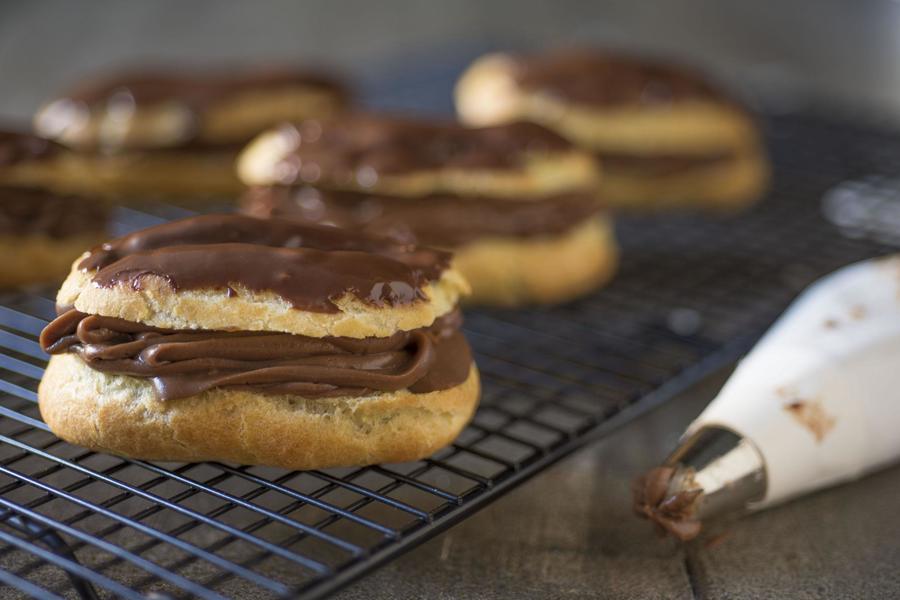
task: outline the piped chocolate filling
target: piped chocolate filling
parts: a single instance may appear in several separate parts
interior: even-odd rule
[[[475,240],[493,236],[525,238],[535,236],[562,234],[603,209],[591,193],[570,194],[532,201],[521,201],[483,197],[436,195],[412,198],[346,191],[330,191],[306,186],[302,187],[275,186],[254,188],[248,191],[242,200],[244,212],[259,217],[283,217],[416,241],[420,243],[448,248],[457,248]]]
[[[723,165],[735,160],[738,155],[733,151],[724,150],[705,154],[650,154],[646,155],[630,154],[619,154],[600,151],[596,155],[605,173],[638,177],[664,177],[670,175],[678,175]]]
[[[471,365],[471,351],[459,328],[463,319],[458,311],[440,317],[431,326],[398,333],[384,338],[310,337],[279,332],[239,331],[169,330],[113,318],[85,314],[71,308],[49,324],[40,335],[41,347],[49,354],[75,353],[91,368],[99,371],[151,380],[158,399],[168,401],[192,396],[215,388],[244,390],[273,395],[286,394],[312,398],[365,395],[407,389],[414,393],[424,393],[451,388],[466,381]]]

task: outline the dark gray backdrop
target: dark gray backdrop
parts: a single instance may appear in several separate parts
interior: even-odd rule
[[[374,85],[395,70],[428,64],[456,69],[466,58],[486,48],[532,46],[577,41],[614,45],[675,56],[706,66],[735,84],[837,98],[888,108],[900,107],[900,3],[887,1],[793,0],[774,1],[712,0],[555,0],[464,0],[442,1],[388,0],[225,1],[201,0],[3,0],[0,4],[0,116],[27,118],[38,102],[90,70],[114,64],[147,59],[202,62],[214,59],[304,59],[336,65]]]

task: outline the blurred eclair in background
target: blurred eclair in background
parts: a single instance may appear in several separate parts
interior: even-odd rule
[[[598,185],[602,196],[614,209],[710,208],[728,212],[753,203],[765,191],[769,177],[768,163],[756,123],[744,107],[699,74],[679,66],[607,52],[579,49],[531,55],[489,54],[478,59],[464,72],[454,91],[459,118],[470,125],[489,125],[525,119],[547,126],[598,156],[605,172]]]
[[[271,130],[255,139],[240,156],[237,169],[244,183],[251,187],[243,199],[244,210],[256,216],[281,216],[401,237],[454,251],[454,264],[472,284],[474,303],[506,305],[564,302],[591,291],[607,281],[615,270],[618,254],[611,224],[595,192],[597,178],[601,176],[593,157],[554,132],[536,124],[524,122],[473,128],[446,121],[372,114],[348,114],[329,120],[312,120]]]
[[[33,118],[36,132],[80,152],[97,192],[124,200],[141,196],[191,198],[235,195],[242,188],[234,172],[234,159],[239,149],[256,134],[277,123],[333,114],[345,108],[350,96],[342,82],[320,72],[295,68],[262,68],[230,70],[149,69],[128,71],[87,80],[44,105]]]

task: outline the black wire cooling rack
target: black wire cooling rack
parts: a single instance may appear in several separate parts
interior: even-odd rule
[[[484,381],[483,402],[473,422],[453,445],[426,461],[364,468],[303,472],[219,464],[166,464],[127,460],[83,450],[55,439],[40,419],[35,394],[45,360],[35,339],[54,309],[50,290],[0,296],[0,581],[33,597],[240,597],[254,589],[263,595],[321,597],[452,525],[568,453],[661,402],[743,352],[800,289],[819,276],[844,264],[889,251],[883,235],[870,242],[872,194],[888,197],[884,190],[900,172],[900,137],[817,118],[795,115],[766,121],[776,171],[773,191],[763,204],[737,219],[672,216],[625,220],[618,225],[625,256],[620,275],[610,287],[578,303],[551,309],[468,311],[466,325]],[[120,227],[137,227],[178,215],[176,208],[156,207],[144,212],[122,209]]]

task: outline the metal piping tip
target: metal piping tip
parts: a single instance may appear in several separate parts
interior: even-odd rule
[[[685,542],[699,535],[702,521],[720,515],[747,510],[752,503],[764,499],[766,491],[766,471],[763,457],[751,442],[730,430],[706,425],[684,438],[662,467],[655,468],[636,480],[633,490],[635,513],[652,521],[662,534],[669,533]]]

